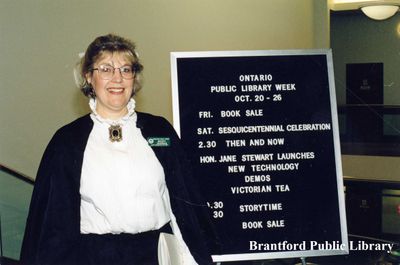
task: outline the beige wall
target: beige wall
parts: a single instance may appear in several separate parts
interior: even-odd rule
[[[396,181],[400,181],[399,173],[400,171],[400,157],[370,156],[364,156],[346,155],[342,155],[343,175],[349,177],[360,179],[381,180]]]
[[[171,107],[169,52],[174,51],[241,50],[328,48],[329,39],[327,5],[321,0],[177,0],[36,0],[0,0],[0,9],[0,163],[15,169],[30,176],[34,176],[41,156],[47,143],[56,129],[88,111],[86,100],[74,85],[72,72],[79,55],[96,36],[112,32],[123,35],[136,41],[141,58],[145,66],[145,88],[137,95],[138,109],[160,115],[172,120]]]

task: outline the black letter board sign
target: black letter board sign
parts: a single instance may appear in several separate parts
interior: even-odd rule
[[[290,51],[187,52],[171,53],[174,119],[174,125],[193,163],[195,175],[200,184],[201,192],[208,202],[211,216],[222,244],[221,252],[212,254],[214,262],[346,254],[348,250],[344,205],[341,161],[331,52],[327,50],[314,50]]]

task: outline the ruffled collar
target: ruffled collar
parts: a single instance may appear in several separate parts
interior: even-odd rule
[[[92,116],[97,120],[102,123],[105,123],[111,125],[117,125],[115,124],[121,125],[125,124],[128,120],[132,119],[136,119],[136,115],[135,108],[136,103],[134,99],[132,97],[130,100],[127,105],[128,113],[124,116],[117,120],[113,120],[104,118],[97,113],[96,108],[97,104],[97,100],[92,98],[89,101],[89,106],[92,112]]]

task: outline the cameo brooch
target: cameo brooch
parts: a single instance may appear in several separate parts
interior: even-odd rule
[[[121,126],[117,124],[118,125],[111,125],[109,128],[109,138],[111,142],[120,142],[122,139],[122,130]]]

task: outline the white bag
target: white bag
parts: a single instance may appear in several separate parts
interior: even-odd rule
[[[184,256],[182,248],[177,239],[174,235],[167,233],[160,233],[160,235],[158,245],[158,259],[159,265],[180,265],[184,264]]]

